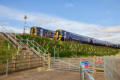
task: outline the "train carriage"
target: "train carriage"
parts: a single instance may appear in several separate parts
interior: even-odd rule
[[[61,29],[57,30],[56,31],[55,37],[59,40],[63,40],[61,41],[66,40],[71,40],[79,42],[86,43],[94,45],[105,46],[116,48],[120,48],[120,45],[118,44],[111,43],[106,41],[100,40],[93,38],[89,37],[76,34],[63,30],[59,30]]]
[[[98,40],[99,39],[94,39],[92,40],[94,45],[96,45],[107,46],[108,45],[106,41]]]
[[[46,37],[53,38],[54,34],[54,31],[53,31],[39,27],[33,26],[32,28],[31,26],[30,33],[30,34],[35,36],[39,36],[44,37],[42,36]]]
[[[55,32],[51,30],[45,29],[41,27],[39,27],[33,26],[32,28],[31,26],[30,33],[32,35],[37,36],[48,37],[52,39],[54,38],[55,39],[65,41],[63,40],[67,41],[65,40],[70,41],[76,41],[82,43],[86,43],[94,45],[102,46],[106,46],[116,48],[120,48],[120,44],[115,44],[110,42],[104,41],[89,37],[80,35],[73,33],[63,30],[60,29],[55,31]]]
[[[56,35],[54,36],[57,36],[58,41],[59,40],[71,40],[80,42],[85,43],[92,43],[92,38],[89,37],[76,34],[63,30],[56,30]]]

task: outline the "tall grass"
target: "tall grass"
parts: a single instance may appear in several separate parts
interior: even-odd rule
[[[13,45],[6,40],[0,35],[0,55],[9,55],[16,54],[17,50],[17,49],[13,47]]]
[[[77,43],[79,42],[67,41],[62,42],[64,41],[57,41],[51,40],[48,38],[36,36],[26,35],[25,35],[20,36],[24,39],[27,39],[36,41],[38,43],[48,51],[51,55],[52,56],[54,56],[54,52],[56,56],[59,55],[61,57],[71,57],[86,56],[107,56],[114,55],[118,53],[119,53],[119,49],[116,49],[108,47],[100,46],[96,46],[87,44]]]

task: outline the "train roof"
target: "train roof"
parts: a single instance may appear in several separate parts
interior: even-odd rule
[[[53,32],[55,31],[47,29],[46,29],[42,27],[34,26],[30,27],[33,28],[34,27],[46,30]]]
[[[70,32],[65,30],[60,29],[56,29],[59,30],[71,33],[78,36],[81,36],[89,38],[96,40],[103,41],[107,42],[111,44],[120,45],[120,44],[118,44],[111,42],[107,41],[94,38],[86,36],[85,36],[78,34]]]
[[[71,33],[78,36],[86,37],[91,38],[91,37],[86,36],[75,33],[70,32],[65,30],[59,29],[57,30],[60,30]],[[94,39],[93,37],[92,39]]]

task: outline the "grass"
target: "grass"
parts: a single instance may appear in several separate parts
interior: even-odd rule
[[[13,47],[13,45],[6,40],[0,35],[0,55],[9,55],[16,54],[17,50],[17,49]]]
[[[59,55],[61,57],[72,57],[87,56],[107,56],[114,55],[118,54],[120,50],[118,49],[108,47],[100,46],[96,46],[87,44],[83,44],[76,42],[70,41],[72,42],[68,41],[64,41],[66,42],[61,41],[57,41],[51,40],[48,38],[36,36],[26,35],[24,35],[20,36],[24,39],[27,39],[36,41],[38,43],[48,51],[51,55],[52,56],[54,56],[54,52],[57,57]]]
[[[2,62],[2,64],[6,63],[6,61],[10,56],[8,55],[12,55],[17,53],[17,49],[13,47],[13,45],[6,40],[0,35],[0,66]]]

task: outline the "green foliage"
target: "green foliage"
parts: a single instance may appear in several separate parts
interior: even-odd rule
[[[0,55],[9,55],[16,54],[17,50],[17,49],[14,48],[12,44],[7,41],[8,40],[3,39],[3,38],[0,34]]]
[[[82,44],[77,42],[69,41],[63,41],[65,42],[61,41],[57,41],[51,40],[48,38],[36,36],[25,35],[21,36],[23,39],[27,39],[36,41],[36,42],[46,49],[50,54],[51,52],[51,56],[54,56],[54,51],[56,56],[59,55],[61,57],[70,57],[85,56],[108,56],[117,54],[119,51],[119,49],[116,49],[108,47],[101,46],[97,46],[86,44]]]

